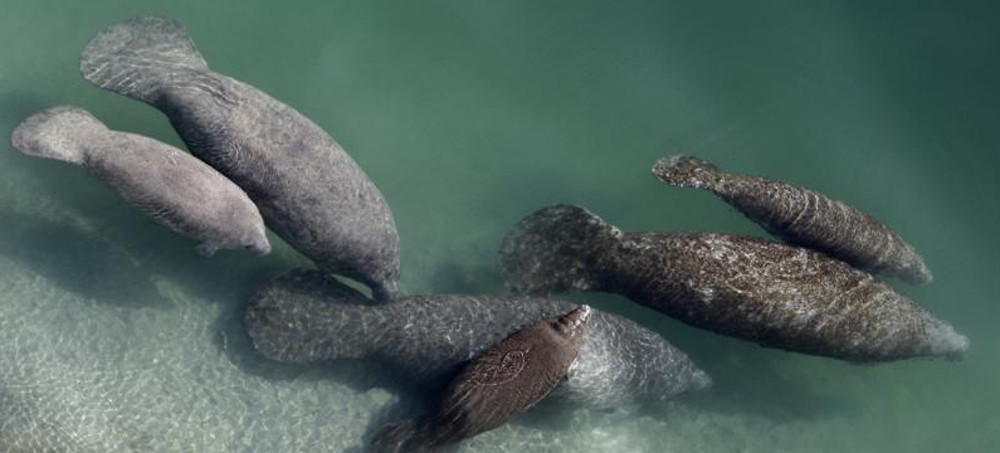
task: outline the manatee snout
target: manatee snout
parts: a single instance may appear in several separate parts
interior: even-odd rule
[[[245,247],[252,250],[260,256],[268,255],[271,251],[271,246],[265,235],[265,237],[261,240],[259,240]]]
[[[559,317],[554,323],[554,326],[557,331],[568,338],[573,339],[580,337],[583,333],[593,310],[587,305],[583,305]]]

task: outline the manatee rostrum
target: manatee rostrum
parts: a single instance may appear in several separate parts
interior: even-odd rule
[[[815,191],[774,179],[724,172],[710,162],[690,156],[677,155],[659,160],[652,169],[653,174],[663,182],[674,186],[702,188],[715,194],[772,234],[791,244],[818,250],[874,274],[896,277],[913,284],[924,284],[932,281],[932,275],[921,255],[894,230],[871,215]]]
[[[521,327],[564,313],[575,306],[569,302],[518,295],[432,295],[403,297],[390,304],[377,304],[321,272],[310,270],[293,270],[265,284],[252,295],[245,316],[245,323],[255,349],[264,356],[280,362],[304,364],[338,360],[359,360],[408,378],[409,383],[438,389],[466,363]],[[655,333],[621,317],[594,310],[577,358],[570,367],[567,378],[551,395],[552,399],[592,408],[607,409],[647,402],[663,401],[686,391],[708,387],[712,381],[686,355]]]
[[[970,344],[964,336],[870,274],[815,251],[760,238],[706,233],[625,233],[578,206],[558,205],[541,209],[521,220],[504,238],[501,251],[501,268],[506,282],[517,292],[544,294],[569,290],[614,292],[694,326],[775,348],[859,362],[887,361],[922,356],[939,356],[960,359]]]
[[[503,425],[514,416],[528,409],[549,394],[566,375],[569,367],[577,355],[581,338],[585,335],[587,320],[592,310],[585,305],[558,317],[539,321],[512,334],[464,366],[461,372],[450,382],[432,411],[421,418],[383,426],[373,437],[369,449],[370,453],[411,453],[439,451],[450,445]]]
[[[358,280],[369,286],[378,300],[391,299],[398,294],[399,266],[399,241],[393,217],[381,193],[357,164],[326,132],[299,112],[250,85],[210,70],[183,26],[171,19],[144,17],[113,24],[93,38],[82,53],[79,67],[84,78],[100,87],[148,103],[166,115],[191,152],[242,187],[259,208],[269,228],[323,269]]]
[[[76,106],[58,106],[44,110],[23,121],[12,133],[12,146],[29,155],[59,160],[84,166],[112,187],[127,201],[144,213],[173,230],[201,241],[197,249],[203,256],[210,256],[220,248],[249,248],[266,255],[270,249],[263,220],[256,206],[240,188],[220,173],[187,153],[172,146],[144,136],[111,130],[88,112]]]

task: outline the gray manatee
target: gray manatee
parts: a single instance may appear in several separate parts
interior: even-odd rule
[[[421,418],[384,426],[375,435],[368,450],[372,453],[412,453],[440,451],[455,443],[501,426],[516,415],[527,410],[550,393],[565,375],[578,352],[580,340],[585,334],[587,320],[592,310],[585,305],[556,318],[546,319],[519,330],[492,347],[465,366],[444,391],[433,412]]]
[[[874,217],[844,203],[811,190],[772,179],[724,172],[709,162],[693,157],[679,155],[659,160],[652,169],[653,174],[662,181],[675,186],[701,188],[711,191],[772,234],[791,244],[818,250],[869,272],[899,278],[914,285],[932,282],[932,275],[921,256],[897,232]]]
[[[259,208],[268,226],[294,248],[316,262],[323,269],[361,281],[371,287],[377,299],[393,299],[398,293],[399,267],[399,241],[392,213],[379,191],[362,170],[328,134],[302,114],[248,84],[211,71],[181,24],[169,19],[147,17],[128,20],[108,27],[89,42],[80,58],[80,72],[88,80],[102,88],[148,103],[165,113],[191,152],[242,187]]]
[[[526,296],[442,295],[408,296],[388,304],[377,304],[319,271],[295,270],[278,277],[263,286],[251,297],[245,317],[245,324],[255,349],[265,357],[282,362],[305,364],[325,361],[361,359],[404,376],[414,384],[435,387],[449,381],[463,365],[520,328],[571,310],[575,305],[563,301]],[[553,391],[551,398],[590,407],[614,408],[635,403],[662,401],[691,389],[700,389],[710,386],[711,379],[693,364],[687,356],[656,334],[624,318],[594,310],[577,357],[569,369],[567,379]]]
[[[541,209],[521,220],[504,239],[500,255],[502,272],[509,285],[517,292],[544,293],[570,290],[615,292],[696,327],[786,350],[861,362],[885,361],[922,356],[943,356],[958,360],[968,348],[968,339],[871,275],[816,251],[753,237],[698,233],[624,233],[581,207],[558,205]]]
[[[250,248],[263,255],[270,251],[263,219],[254,204],[241,189],[217,171],[189,154],[169,145],[144,136],[111,130],[85,110],[72,106],[57,106],[33,115],[21,123],[12,134],[12,146],[29,155],[60,160],[84,166],[114,188],[126,201],[173,230],[202,241],[197,248],[202,255],[211,256],[219,248]]]

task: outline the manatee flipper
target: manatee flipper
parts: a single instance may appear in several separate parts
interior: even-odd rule
[[[600,254],[591,252],[618,243],[622,233],[615,227],[608,224],[584,208],[568,205],[555,205],[540,210],[521,220],[503,240],[500,252],[501,270],[507,283],[515,292],[543,294],[570,290],[585,291],[598,289],[599,281],[590,274],[593,259],[598,259]]]
[[[132,19],[112,25],[93,38],[86,46],[80,60],[80,71],[85,79],[104,89],[151,103],[156,101],[157,92],[173,73],[207,71],[208,66],[183,26],[174,20],[164,18],[142,17]]]
[[[12,133],[12,146],[28,155],[64,161],[80,165],[84,163],[87,150],[82,144],[87,143],[86,136],[109,130],[100,121],[83,109],[72,106],[60,106],[50,108],[31,116],[18,125]]]

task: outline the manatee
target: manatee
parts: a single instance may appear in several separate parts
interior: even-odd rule
[[[625,233],[578,206],[558,205],[541,209],[521,220],[503,240],[500,256],[502,272],[507,283],[517,292],[540,293],[575,290],[617,293],[694,326],[775,348],[859,362],[887,361],[922,356],[942,356],[953,359],[961,358],[969,344],[966,338],[872,275],[816,251],[759,238],[707,233]]]
[[[380,369],[388,369],[419,387],[438,388],[455,375],[463,365],[521,327],[567,312],[575,306],[569,302],[519,295],[434,295],[402,297],[390,304],[377,304],[321,272],[313,270],[293,270],[265,284],[251,296],[244,322],[255,349],[265,357],[281,362],[303,364],[340,360],[360,360]],[[594,310],[590,318],[587,335],[581,340],[579,355],[569,369],[567,379],[554,390],[551,399],[575,406],[605,409],[662,401],[689,390],[707,388],[712,380],[684,354],[655,333],[624,318]]]
[[[211,256],[220,248],[250,248],[263,255],[270,251],[263,219],[252,201],[239,187],[209,166],[175,147],[141,135],[111,130],[88,112],[76,106],[57,106],[33,115],[17,126],[12,135],[12,145],[25,154],[64,161],[86,167],[113,188],[127,201],[146,214],[175,231],[202,241],[197,249],[203,256]]]
[[[769,232],[790,244],[817,250],[874,274],[896,277],[912,284],[924,284],[932,281],[932,273],[916,250],[891,228],[871,215],[817,192],[773,179],[724,172],[710,162],[694,157],[678,155],[659,160],[652,169],[653,174],[663,182],[674,186],[702,188],[712,192]]]
[[[503,425],[516,414],[523,412],[548,395],[565,375],[578,352],[580,339],[584,336],[586,323],[591,311],[589,307],[585,305],[556,318],[539,321],[512,334],[465,366],[455,379],[451,381],[432,413],[417,420],[411,420],[385,426],[378,431],[372,440],[369,451],[376,453],[409,453],[438,451],[442,448]]]
[[[79,67],[84,78],[100,87],[153,105],[166,115],[191,152],[242,187],[259,208],[269,228],[322,269],[364,282],[379,300],[393,299],[398,293],[399,267],[399,242],[394,220],[385,199],[363,171],[325,131],[300,113],[250,85],[211,71],[182,25],[170,19],[142,17],[111,25],[91,40],[83,52]]]

